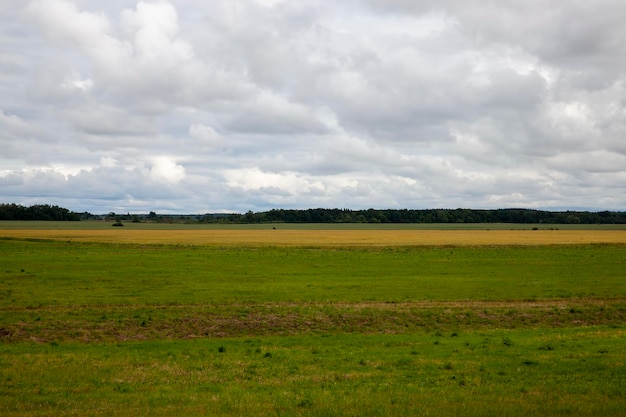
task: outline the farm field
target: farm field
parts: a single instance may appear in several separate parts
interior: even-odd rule
[[[97,416],[245,415],[362,416],[372,415],[499,416],[621,415],[626,407],[626,232],[619,230],[353,230],[195,229],[183,230],[115,229],[7,228],[0,228],[0,416],[92,415]]]
[[[616,230],[626,231],[626,224],[545,224],[537,223],[533,224],[521,223],[252,223],[248,224],[226,223],[167,223],[145,222],[135,223],[123,220],[124,228],[117,229],[148,230],[242,230],[250,231],[255,230],[361,230],[366,231],[389,230],[526,230]],[[111,230],[113,221],[98,220],[72,221],[10,221],[0,220],[0,231],[11,230]]]
[[[574,228],[560,229],[550,226],[508,225],[513,229],[504,229],[502,224],[494,225],[465,225],[465,229],[454,225],[378,225],[355,224],[308,225],[232,225],[226,226],[142,224],[129,223],[123,228],[113,228],[110,223],[96,222],[25,222],[26,229],[18,229],[9,222],[0,222],[0,238],[47,239],[80,242],[132,243],[231,246],[334,246],[338,247],[353,246],[406,246],[449,245],[453,246],[578,244],[605,243],[617,243],[626,244],[626,228],[622,225],[593,225],[588,229]],[[91,223],[95,228],[84,228]],[[64,229],[62,223],[68,224]]]

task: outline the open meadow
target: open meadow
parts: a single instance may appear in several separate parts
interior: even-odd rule
[[[95,416],[253,415],[262,416],[385,416],[389,415],[468,416],[620,416],[626,408],[626,233],[623,228],[570,228],[486,225],[464,229],[433,230],[405,227],[315,227],[276,225],[217,227],[128,224],[122,229],[88,222],[71,223],[0,223],[0,416],[90,415]]]

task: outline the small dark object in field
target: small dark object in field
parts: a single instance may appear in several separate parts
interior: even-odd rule
[[[303,399],[298,403],[298,407],[305,408],[311,407],[313,404],[311,400],[307,399]]]
[[[1,327],[0,328],[0,339],[5,338],[9,338],[13,335],[13,331],[7,328]]]
[[[219,353],[224,353],[226,350],[227,349],[223,346],[220,346],[218,350]]]
[[[118,221],[118,222],[115,223],[111,226],[118,227],[122,227],[124,226],[123,223]]]

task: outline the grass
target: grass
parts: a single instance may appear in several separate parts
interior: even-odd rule
[[[45,415],[107,415],[124,416],[213,415],[234,416],[243,415],[370,416],[420,414],[439,416],[502,416],[621,415],[626,404],[623,389],[626,377],[624,364],[623,329],[586,328],[582,329],[489,331],[451,334],[409,335],[340,335],[156,341],[133,343],[86,345],[75,344],[2,346],[1,388],[2,416]]]
[[[0,416],[92,415],[97,416],[245,415],[360,416],[410,415],[525,416],[619,416],[626,407],[626,347],[623,342],[626,331],[626,245],[618,243],[540,244],[509,245],[499,241],[484,245],[387,245],[385,231],[350,231],[350,241],[370,236],[353,247],[310,240],[306,246],[260,239],[280,230],[238,231],[259,240],[242,245],[238,235],[225,244],[189,244],[198,238],[172,229],[166,245],[135,241],[141,231],[132,239],[98,243],[98,231],[52,231],[69,235],[51,238],[50,230],[23,232],[3,230],[0,237],[0,328]]]
[[[205,304],[316,302],[395,302],[429,300],[477,300],[481,301],[568,298],[601,298],[626,297],[623,274],[626,268],[623,245],[453,247],[345,248],[225,247],[166,245],[133,245],[0,240],[0,251],[11,255],[2,260],[0,272],[0,306],[21,307],[54,305]]]

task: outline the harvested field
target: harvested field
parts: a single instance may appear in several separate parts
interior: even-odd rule
[[[0,230],[0,238],[44,239],[70,241],[151,244],[211,245],[216,246],[300,246],[311,247],[360,246],[432,246],[535,245],[584,244],[626,244],[626,230],[150,230],[116,229],[114,230]]]

